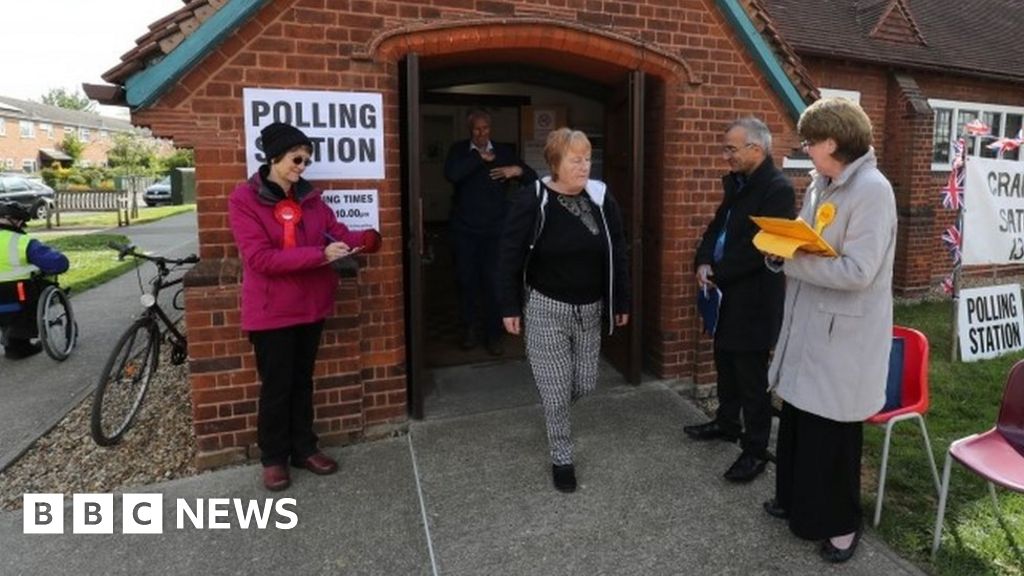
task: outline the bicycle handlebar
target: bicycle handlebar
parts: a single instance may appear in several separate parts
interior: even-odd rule
[[[135,246],[111,241],[108,243],[108,247],[118,252],[118,259],[123,260],[127,256],[152,262],[161,265],[169,264],[174,265],[195,264],[199,262],[199,257],[193,253],[183,258],[169,258],[161,256],[153,256],[146,254],[137,252]]]

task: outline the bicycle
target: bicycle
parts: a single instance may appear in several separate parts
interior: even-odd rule
[[[141,295],[140,300],[143,311],[120,337],[104,366],[94,396],[91,414],[91,435],[99,446],[110,446],[118,443],[130,427],[140,407],[158,364],[161,341],[164,335],[171,346],[171,364],[180,365],[187,359],[187,339],[159,304],[159,294],[163,290],[183,283],[183,275],[168,281],[170,274],[182,266],[198,263],[200,259],[194,254],[183,258],[175,259],[138,253],[134,246],[112,243],[108,247],[118,251],[120,261],[127,256],[156,264],[157,273],[150,281],[151,288],[147,293],[142,286],[141,267],[136,267]],[[183,310],[183,286],[173,295],[172,305],[175,310]],[[161,335],[161,324],[167,329]]]

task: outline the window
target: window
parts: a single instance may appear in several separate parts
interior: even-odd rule
[[[79,139],[84,143],[90,142],[90,131],[88,128],[80,127],[78,133],[79,131]]]
[[[75,130],[73,127],[69,126],[65,126],[63,130],[66,137],[68,135],[74,134]]]
[[[10,170],[14,169],[15,163],[15,162],[13,158],[6,158],[5,161],[4,166],[5,164],[5,169]]]
[[[27,173],[32,173],[36,172],[36,160],[32,159],[26,159],[22,161],[22,170]]]
[[[1,118],[0,119],[0,136],[6,136],[6,120]]]
[[[52,124],[48,123],[39,123],[39,130],[45,133],[48,139],[53,140],[54,138],[54,132]]]
[[[99,134],[100,139],[104,140],[108,140],[109,138],[109,132],[105,130],[101,130]]]
[[[20,137],[24,139],[30,139],[35,138],[35,126],[33,122],[27,121],[19,121]]]
[[[990,127],[992,137],[964,136],[968,155],[990,158],[997,157],[997,151],[986,147],[997,137],[1015,138],[1021,130],[1024,117],[1024,108],[987,104],[929,99],[929,103],[934,110],[934,119],[932,154],[932,169],[938,171],[949,171],[953,144],[964,132],[964,126],[973,120],[979,119]],[[1020,149],[1005,152],[1003,159],[1021,161]]]
[[[804,151],[800,150],[798,154],[792,154],[785,157],[783,163],[783,169],[793,169],[808,170],[813,169],[813,164]],[[859,91],[825,88],[820,88],[819,90],[822,98],[831,97],[840,97],[845,98],[859,104],[861,95]]]

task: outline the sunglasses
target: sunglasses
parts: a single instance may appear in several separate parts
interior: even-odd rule
[[[307,167],[311,165],[313,161],[310,157],[300,156],[302,155],[292,156],[292,163],[297,166],[302,165]]]

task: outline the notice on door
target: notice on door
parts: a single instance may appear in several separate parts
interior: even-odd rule
[[[322,199],[334,212],[338,221],[343,223],[354,231],[369,229],[380,231],[379,214],[379,199],[377,190],[327,190],[323,192]]]
[[[250,175],[267,161],[263,153],[259,130],[274,122],[287,123],[303,131],[313,143],[312,165],[304,172],[303,177],[310,180],[322,180],[383,179],[385,156],[383,130],[383,111],[382,94],[376,93],[288,90],[245,88],[243,92],[247,170]]]
[[[958,322],[959,340],[962,360],[966,362],[997,357],[1007,353],[1024,349],[1024,315],[1022,315],[1021,290],[1019,283],[1007,285],[961,290],[958,311]]]

